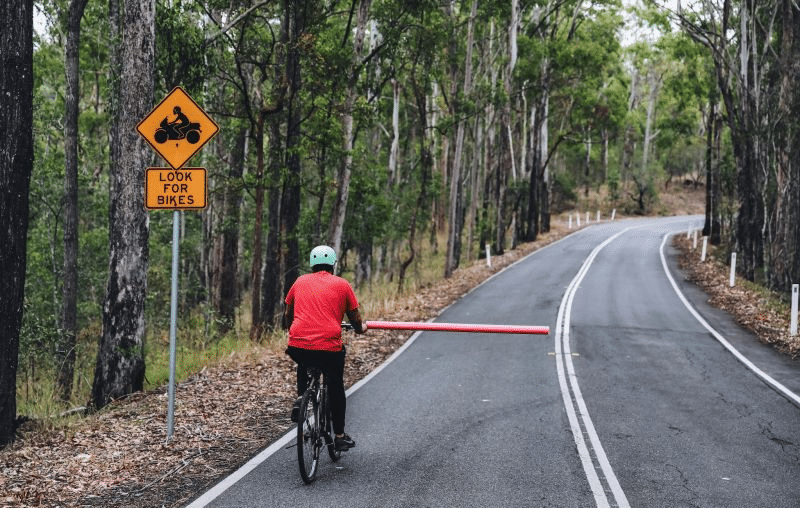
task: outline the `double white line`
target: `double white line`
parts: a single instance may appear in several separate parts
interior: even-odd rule
[[[629,508],[629,504],[612,469],[598,437],[580,390],[574,369],[569,342],[569,331],[573,299],[578,288],[594,260],[602,249],[631,228],[627,228],[608,238],[594,249],[568,287],[560,305],[556,324],[555,343],[555,353],[559,382],[564,403],[579,456],[595,499],[597,507],[610,507],[606,489],[603,484],[604,479],[617,506],[621,508]],[[602,473],[602,480],[598,472],[598,468]],[[588,438],[588,445],[584,433]]]

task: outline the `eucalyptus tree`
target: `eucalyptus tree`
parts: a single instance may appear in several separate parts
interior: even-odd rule
[[[798,6],[790,1],[774,0],[763,2],[744,0],[740,2],[725,1],[721,4],[690,2],[678,5],[676,16],[682,27],[691,37],[709,51],[714,63],[716,83],[724,107],[736,164],[738,210],[734,232],[734,248],[739,254],[738,270],[751,281],[763,273],[769,285],[787,291],[791,282],[800,278],[800,263],[795,255],[799,240],[797,215],[800,211],[797,198],[798,163],[796,154],[796,97],[798,38]]]
[[[272,296],[281,286],[278,281],[280,272],[280,205],[285,155],[282,128],[285,122],[287,80],[284,66],[288,32],[282,19],[283,5],[267,2],[220,2],[208,1],[203,7],[207,24],[201,45],[214,63],[211,67],[216,73],[206,77],[204,84],[210,91],[217,113],[230,120],[233,134],[221,138],[216,148],[221,152],[223,140],[230,139],[227,170],[217,175],[217,197],[209,227],[214,243],[210,261],[210,292],[212,304],[223,320],[223,331],[231,326],[238,297],[239,239],[246,229],[253,231],[249,249],[251,257],[249,285],[252,292],[250,336],[257,341],[274,319],[274,302],[265,304],[266,295]],[[251,221],[240,222],[243,189],[250,191],[255,202]],[[267,220],[266,263],[264,253],[264,207],[268,207]],[[251,155],[255,155],[255,168],[246,172]]]
[[[145,366],[144,355],[145,323],[144,310],[147,291],[148,245],[149,226],[147,213],[142,205],[144,201],[143,172],[152,156],[150,148],[134,128],[150,111],[152,106],[155,33],[155,0],[111,0],[109,12],[115,56],[112,61],[115,77],[112,108],[114,116],[111,132],[111,190],[109,218],[109,239],[110,245],[109,278],[103,310],[103,322],[92,389],[92,404],[100,409],[112,400],[143,388]]]
[[[696,184],[704,174],[706,186],[706,210],[703,234],[710,237],[711,244],[717,245],[721,242],[722,212],[720,177],[721,166],[720,155],[720,140],[721,116],[719,112],[716,86],[713,81],[711,56],[683,31],[664,34],[656,44],[662,48],[674,67],[664,78],[664,113],[658,123],[662,134],[656,141],[667,176],[667,185],[674,176],[682,176],[692,172]]]
[[[461,240],[464,216],[463,218],[462,189],[462,165],[464,146],[465,121],[460,120],[457,125],[453,156],[449,182],[449,200],[447,250],[445,260],[445,277],[450,277],[459,264],[461,249]],[[468,14],[463,76],[463,83],[459,91],[457,84],[460,66],[455,55],[450,55],[451,71],[451,95],[455,103],[456,94],[460,94],[463,98],[469,97],[472,91],[473,79],[473,48],[475,20],[477,12],[477,0],[473,0]],[[454,53],[459,38],[455,31],[451,35],[450,51]],[[452,20],[455,15],[452,9],[448,13]],[[458,115],[462,112],[454,109],[451,114]],[[508,31],[516,34],[516,26]],[[451,21],[452,26],[456,24]]]
[[[351,5],[351,13],[355,10],[355,22],[353,43],[352,58],[344,77],[346,83],[345,99],[343,105],[343,114],[342,127],[343,135],[342,158],[337,175],[337,189],[328,236],[328,242],[338,253],[341,249],[343,228],[345,220],[353,162],[353,109],[357,94],[357,84],[362,65],[365,38],[372,0],[354,0]]]
[[[526,171],[530,174],[526,219],[525,238],[532,241],[540,231],[549,231],[554,156],[562,144],[582,147],[583,184],[589,185],[592,148],[599,143],[603,151],[603,173],[605,177],[609,135],[614,132],[620,116],[618,96],[621,53],[618,31],[622,23],[617,1],[594,2],[590,6],[571,0],[549,0],[537,3],[531,11],[522,42],[527,58],[521,65],[518,79],[522,80],[530,109],[531,127],[526,145],[529,152]]]
[[[78,272],[78,222],[79,218],[78,195],[78,124],[80,91],[79,72],[79,56],[81,21],[88,0],[70,0],[67,18],[67,38],[65,52],[66,85],[64,135],[65,168],[64,237],[64,251],[62,339],[57,348],[57,372],[56,381],[58,394],[64,402],[70,399],[74,373],[77,326]]]
[[[16,381],[20,327],[23,314],[26,260],[30,178],[33,165],[33,24],[33,0],[9,0],[0,7],[0,22],[4,28],[0,35],[0,58],[4,63],[4,69],[0,76],[0,113],[3,119],[3,126],[0,130],[0,226],[6,239],[0,254],[0,353],[0,447],[14,439],[16,414]]]

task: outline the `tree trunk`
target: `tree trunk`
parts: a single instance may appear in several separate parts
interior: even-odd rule
[[[780,73],[778,101],[778,121],[776,127],[776,153],[775,204],[772,214],[774,237],[770,243],[771,253],[770,268],[771,277],[770,284],[773,288],[785,292],[790,291],[792,284],[800,281],[800,273],[796,259],[800,244],[796,243],[798,238],[798,222],[800,218],[798,202],[797,168],[798,158],[792,154],[797,151],[797,120],[793,115],[798,102],[797,81],[800,77],[800,65],[797,60],[800,55],[798,39],[800,29],[796,28],[796,21],[800,20],[800,16],[790,0],[781,0],[782,29],[779,64]]]
[[[583,164],[584,188],[584,194],[587,198],[590,190],[591,156],[592,144],[591,129],[591,125],[584,125],[584,148],[585,148]]]
[[[464,136],[466,128],[465,121],[459,118],[449,184],[448,223],[448,238],[444,277],[450,277],[459,264],[461,245],[461,235],[463,226],[462,181],[462,166],[464,143]],[[473,0],[467,30],[466,51],[463,88],[462,93],[465,98],[471,93],[472,85],[472,63],[474,32],[474,26],[477,8],[477,0]],[[451,74],[451,79],[456,80],[457,72],[457,66],[454,65]],[[454,109],[455,116],[461,116],[461,109],[460,105]],[[455,41],[450,47],[455,49]]]
[[[787,270],[787,277],[789,284],[800,283],[800,255],[796,255],[800,250],[800,197],[800,152],[797,147],[800,143],[800,123],[795,116],[788,134],[787,147],[790,153],[789,184],[787,190],[787,199],[788,207],[787,218],[786,251],[790,260]],[[792,88],[788,96],[789,106],[792,111],[797,111],[800,106],[800,44],[800,9],[796,8],[796,3],[784,0],[784,32],[792,32],[791,40],[785,61],[787,66],[788,82]]]
[[[540,167],[541,165],[540,152],[541,118],[539,112],[539,105],[538,103],[531,106],[531,124],[530,139],[528,145],[530,154],[527,160],[530,167],[530,176],[528,194],[527,228],[524,237],[525,241],[531,242],[536,240],[539,232],[539,191],[540,187],[539,182]]]
[[[549,182],[550,178],[549,163],[550,158],[549,133],[549,118],[550,92],[549,75],[550,69],[548,63],[547,73],[544,79],[545,86],[542,91],[543,95],[541,99],[539,115],[539,120],[540,130],[538,138],[538,154],[537,179],[539,180],[537,197],[541,208],[539,232],[546,233],[550,231],[550,205],[551,195]]]
[[[288,38],[288,50],[286,54],[286,75],[288,80],[289,92],[287,107],[286,161],[287,173],[281,203],[281,234],[284,244],[282,255],[284,263],[284,291],[288,290],[299,275],[299,243],[296,229],[299,222],[301,205],[300,197],[301,163],[300,158],[302,105],[300,94],[302,82],[300,52],[298,44],[306,29],[307,9],[313,9],[313,5],[309,5],[301,0],[293,0],[288,3],[286,11]]]
[[[66,81],[64,143],[65,156],[64,249],[64,269],[62,329],[61,335],[56,351],[56,364],[58,368],[56,376],[56,395],[63,401],[69,401],[74,377],[75,351],[77,327],[78,231],[78,122],[80,93],[79,60],[80,23],[88,0],[71,0],[68,13],[67,37],[65,56]]]
[[[267,327],[274,328],[282,301],[283,289],[281,277],[283,262],[281,255],[281,204],[284,178],[283,173],[285,158],[284,137],[282,133],[282,127],[285,118],[284,111],[287,90],[286,65],[289,30],[288,24],[286,20],[281,24],[280,39],[281,43],[276,51],[273,94],[275,107],[271,110],[268,117],[269,131],[269,155],[268,174],[269,184],[268,224],[262,301],[263,309],[263,321]]]
[[[7,0],[0,9],[0,23],[4,28],[0,32],[0,59],[4,66],[0,76],[0,193],[0,229],[3,233],[3,246],[0,250],[0,358],[0,447],[14,439],[16,412],[16,380],[19,346],[19,335],[23,313],[29,202],[29,188],[33,159],[33,0]]]
[[[255,199],[255,211],[253,241],[253,257],[251,267],[251,326],[249,336],[252,341],[260,341],[264,331],[263,325],[261,301],[262,281],[262,265],[263,261],[262,250],[264,191],[264,182],[263,178],[264,166],[264,131],[265,111],[259,111],[255,139],[257,154]]]
[[[707,141],[706,152],[706,209],[703,235],[708,237],[712,245],[719,245],[721,241],[721,222],[719,168],[718,150],[719,134],[720,127],[718,117],[718,99],[716,87],[711,87],[709,97],[709,109],[706,128]]]
[[[498,143],[500,147],[499,151],[500,157],[497,165],[495,177],[495,204],[496,208],[495,227],[495,251],[498,255],[502,255],[505,251],[506,209],[506,198],[508,177],[510,162],[509,157],[511,155],[507,149],[508,145],[508,130],[501,127],[509,122],[507,118],[508,112],[505,107],[501,112],[500,117],[500,134]]]
[[[238,134],[231,158],[231,164],[228,170],[228,178],[221,199],[221,211],[222,215],[219,226],[220,230],[214,239],[215,244],[211,272],[211,305],[220,316],[219,332],[224,333],[233,328],[236,307],[240,300],[238,277],[239,214],[242,202],[242,191],[238,181],[242,178],[247,151],[249,130],[243,127]]]
[[[276,114],[270,116],[269,156],[269,182],[268,225],[264,274],[263,297],[263,316],[265,324],[270,327],[276,326],[275,317],[281,303],[282,290],[281,271],[281,236],[280,232],[282,188],[282,173],[284,157],[283,140],[281,129],[281,115]]]
[[[117,109],[113,112],[117,118],[114,124],[115,133],[111,148],[110,247],[109,278],[103,312],[103,329],[99,347],[92,391],[92,400],[95,408],[101,408],[114,399],[142,389],[145,369],[144,354],[145,324],[144,309],[147,289],[148,247],[149,226],[147,213],[143,207],[144,199],[143,173],[152,157],[152,152],[147,144],[138,134],[135,127],[151,110],[153,103],[153,79],[155,24],[155,0],[123,0],[124,12],[110,21],[113,26],[119,26],[122,39],[112,50],[122,52]],[[134,47],[137,51],[124,51]]]
[[[328,241],[330,245],[336,252],[340,253],[342,241],[343,229],[346,215],[352,169],[353,131],[353,109],[357,93],[356,87],[361,68],[361,61],[369,12],[372,0],[359,0],[354,43],[353,57],[347,77],[348,81],[345,103],[343,107],[343,157],[337,174],[337,193],[334,205],[328,236]]]

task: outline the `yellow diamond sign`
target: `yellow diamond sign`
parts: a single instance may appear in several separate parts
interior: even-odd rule
[[[187,93],[180,87],[175,87],[137,126],[137,131],[173,169],[179,169],[218,132],[219,127]]]

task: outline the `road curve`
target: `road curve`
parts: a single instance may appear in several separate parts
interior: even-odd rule
[[[438,322],[550,326],[550,336],[436,332],[421,332],[372,379],[349,392],[347,430],[359,444],[335,464],[324,460],[316,483],[306,487],[299,478],[294,449],[284,449],[290,438],[280,440],[237,473],[194,501],[189,507],[338,506],[580,507],[599,506],[672,507],[798,507],[800,503],[796,480],[800,474],[800,408],[735,357],[685,306],[679,295],[736,350],[791,393],[800,393],[800,367],[758,343],[727,315],[706,305],[704,294],[682,280],[665,236],[699,226],[699,217],[623,221],[593,225],[531,255],[487,281],[443,312]]]

